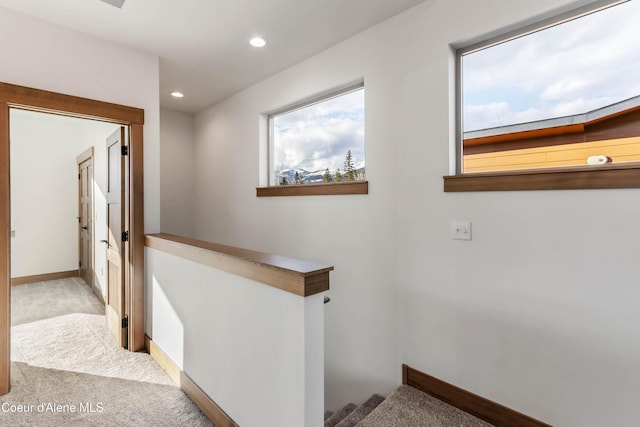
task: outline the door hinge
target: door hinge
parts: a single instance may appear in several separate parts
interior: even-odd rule
[[[128,317],[124,317],[122,320],[122,328],[128,328]]]
[[[79,261],[79,267],[82,267],[82,263],[83,262]]]
[[[121,146],[121,152],[123,156],[127,156],[129,153],[128,146]]]
[[[124,231],[123,233],[122,231],[122,242],[127,242],[129,239],[129,233],[128,231]]]
[[[78,174],[78,178],[80,181],[81,177],[81,174]]]

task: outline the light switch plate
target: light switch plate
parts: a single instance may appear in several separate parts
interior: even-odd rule
[[[455,240],[472,240],[471,229],[471,221],[452,221],[451,226],[451,238]]]

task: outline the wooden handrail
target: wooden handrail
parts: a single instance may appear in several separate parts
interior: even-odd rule
[[[305,297],[329,290],[329,273],[334,267],[269,254],[164,233],[145,235],[145,246],[205,265],[281,289],[288,292]]]

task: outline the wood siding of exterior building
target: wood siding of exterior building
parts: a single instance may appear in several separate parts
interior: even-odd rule
[[[546,128],[522,132],[502,134],[464,140],[464,173],[479,172],[587,165],[587,157],[601,155],[609,157],[613,164],[640,161],[640,110],[633,109],[589,123],[568,125],[555,128]]]

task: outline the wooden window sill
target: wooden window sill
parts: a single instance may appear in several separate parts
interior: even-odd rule
[[[333,270],[333,266],[322,265],[300,260],[238,248],[164,233],[145,235],[145,246],[246,278],[275,287],[284,291],[305,297],[329,290],[329,272]]]
[[[257,197],[299,196],[332,195],[364,194],[368,194],[368,181],[351,181],[349,182],[291,185],[260,187],[256,188],[257,193]]]
[[[471,173],[444,177],[444,192],[504,191],[545,190],[592,189],[640,188],[640,163],[601,166],[593,166],[531,170],[521,170],[515,171]]]

